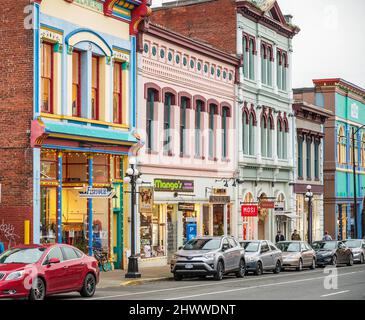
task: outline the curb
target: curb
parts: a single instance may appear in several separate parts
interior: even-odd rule
[[[161,277],[159,278],[155,278],[139,279],[127,281],[124,281],[120,283],[120,286],[132,286],[141,285],[147,283],[161,281],[165,281],[170,280],[173,278],[171,277]]]

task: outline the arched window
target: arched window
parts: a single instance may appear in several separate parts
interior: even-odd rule
[[[246,36],[244,36],[243,39],[243,63],[244,77],[247,78],[248,78],[249,68],[249,50],[248,41]]]
[[[268,47],[267,52],[267,60],[266,58],[267,64],[267,84],[270,86],[272,86],[272,53],[272,48],[270,47]]]
[[[266,71],[267,64],[267,60],[266,62],[267,57],[266,50],[266,46],[262,45],[261,48],[261,80],[263,84],[267,84],[267,69]]]
[[[164,141],[163,146],[164,154],[169,155],[172,153],[171,132],[171,111],[172,101],[173,97],[171,93],[165,93],[164,112]]]
[[[209,156],[210,158],[214,158],[215,156],[215,149],[216,135],[215,137],[216,132],[215,119],[214,117],[217,113],[218,106],[214,104],[210,104],[209,107]]]
[[[261,154],[263,157],[267,157],[267,123],[266,118],[263,113],[263,116],[262,114],[260,124],[261,130]]]
[[[253,80],[255,79],[254,66],[255,68],[254,58],[255,48],[255,44],[253,39],[250,40],[249,53],[249,79]]]
[[[282,85],[281,89],[285,91],[287,90],[287,59],[287,55],[284,53],[282,57],[282,62],[281,66],[282,70]]]
[[[341,164],[345,164],[346,162],[346,142],[345,131],[343,126],[340,126],[338,131],[337,146],[337,151],[338,163]]]
[[[283,122],[282,139],[282,159],[287,159],[288,155],[288,136],[289,128],[288,123],[285,118]]]
[[[365,167],[365,133],[362,134],[361,143],[361,165],[364,169]]]
[[[298,136],[298,165],[297,163],[298,171],[298,178],[303,178],[303,144],[304,140],[302,135]]]
[[[277,85],[279,89],[282,89],[282,57],[280,52],[278,52],[277,55]]]
[[[267,128],[267,157],[271,158],[272,156],[272,131],[274,127],[273,125],[273,121],[271,117],[268,117]]]
[[[248,112],[245,112],[245,110],[242,114],[242,141],[243,153],[247,155],[248,153],[249,155],[249,117]]]
[[[187,119],[187,111],[189,100],[186,96],[181,98],[180,115],[180,156],[182,156],[186,155],[186,139]]]
[[[282,120],[280,119],[278,119],[277,124],[277,157],[280,159],[284,158],[283,157],[283,137],[282,139],[283,133],[283,127]]]
[[[254,114],[251,111],[249,119],[249,155],[254,155],[255,150],[254,146],[255,140],[254,128],[255,124]]]
[[[228,157],[228,118],[230,114],[229,113],[230,111],[228,107],[223,107],[222,110],[222,157],[223,159],[227,159]]]
[[[154,140],[154,130],[153,126],[154,118],[154,106],[155,98],[156,94],[158,94],[156,90],[150,88],[147,92],[147,96],[146,117],[146,147],[148,151],[149,151],[153,150],[154,146],[153,142]]]
[[[204,101],[198,100],[196,101],[195,112],[195,156],[197,157],[201,157],[201,140],[202,122],[203,102]]]

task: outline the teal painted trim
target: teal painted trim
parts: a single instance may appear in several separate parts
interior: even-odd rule
[[[68,92],[67,88],[68,86],[67,80],[68,60],[68,51],[66,47],[65,48],[65,43],[63,42],[64,49],[62,53],[61,73],[62,77],[61,82],[61,112],[63,115],[67,115],[67,109],[68,97],[72,95],[72,92]]]
[[[40,244],[40,214],[41,210],[40,197],[40,170],[41,172],[40,164],[41,152],[39,148],[33,148],[33,218],[33,244]]]
[[[94,238],[93,229],[93,199],[89,198],[91,199],[87,199],[87,209],[89,217],[89,222],[88,220],[89,226],[88,230],[89,236],[89,256],[91,257],[93,254],[93,236]],[[88,164],[89,174],[89,187],[93,187],[93,159],[89,158]]]
[[[128,155],[128,152],[123,152],[104,150],[94,149],[90,148],[72,147],[53,145],[42,145],[42,148],[51,149],[61,150],[68,151],[77,151],[93,153],[99,153],[115,155]]]
[[[130,54],[131,50],[132,49],[127,49],[114,45],[112,47],[113,50],[117,50],[124,51]]]
[[[116,209],[114,209],[114,214],[118,215],[117,216],[117,246],[115,251],[113,252],[117,255],[117,259],[115,267],[118,269],[122,267],[121,266],[123,259],[123,253],[124,249],[123,242],[124,237],[123,222],[124,213],[123,198],[124,191],[123,188],[123,183],[115,183],[113,188],[117,188],[120,187],[120,193],[118,194],[119,204],[120,210]],[[123,162],[121,163],[122,169],[121,167],[122,176],[124,176],[123,171]]]
[[[62,182],[63,184],[63,159],[62,157],[58,157],[58,178],[57,199],[57,242],[61,244],[63,242],[62,235],[62,207],[63,199],[62,195],[63,187]]]
[[[132,130],[135,129],[136,125],[136,108],[137,104],[136,89],[137,74],[136,69],[136,37],[132,35],[131,40],[131,44],[130,65],[130,77],[131,77],[130,81],[131,85],[130,87],[131,107],[131,118],[130,116],[132,126]]]
[[[68,135],[73,136],[77,136],[95,138],[127,142],[130,143],[138,143],[137,139],[128,131],[124,131],[118,130],[97,128],[89,126],[81,126],[73,124],[69,124],[64,122],[44,121],[46,133],[55,133]]]
[[[78,33],[85,32],[90,33],[94,35],[100,39],[107,47],[109,49],[109,53],[105,53],[106,55],[111,56],[112,54],[112,48],[106,40],[98,33],[90,29],[86,28],[79,28],[75,30],[74,30],[67,35],[65,39],[65,42],[68,46],[70,38]]]
[[[45,23],[40,23],[40,26],[43,28],[47,28],[57,32],[60,33],[64,34],[64,30],[53,26]]]

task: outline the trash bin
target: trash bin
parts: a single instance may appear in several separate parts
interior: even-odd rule
[[[0,243],[0,254],[4,252],[5,250],[4,244],[1,242]]]

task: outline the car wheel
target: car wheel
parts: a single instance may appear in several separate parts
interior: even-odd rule
[[[80,292],[81,296],[87,298],[94,296],[96,289],[96,279],[94,275],[89,273],[90,274],[87,274],[84,280],[83,286]]]
[[[302,271],[303,269],[303,262],[301,258],[299,261],[299,264],[297,268],[295,269],[298,271]]]
[[[246,266],[245,261],[246,260],[242,259],[241,258],[239,266],[239,270],[237,271],[236,276],[238,278],[243,278],[246,274]]]
[[[331,262],[332,266],[337,267],[337,257],[338,256],[334,255]]]
[[[32,285],[29,296],[29,300],[35,301],[39,300],[43,300],[45,299],[46,291],[46,286],[44,280],[43,280],[40,278],[36,278],[34,281],[34,285]]]
[[[365,261],[364,256],[365,255],[361,254],[360,259],[360,264],[364,264]]]
[[[215,280],[220,281],[223,279],[224,271],[224,266],[222,261],[219,261],[217,266],[217,270],[215,275],[214,278]]]
[[[255,272],[255,275],[259,276],[263,274],[263,270],[262,263],[259,261],[257,264]]]
[[[312,270],[316,269],[316,260],[317,259],[313,258],[312,265],[310,267],[311,271]]]
[[[347,265],[349,266],[353,266],[354,262],[354,259],[352,253],[349,258],[349,261]]]
[[[178,274],[174,273],[174,280],[177,281],[181,281],[183,278],[183,276]]]
[[[281,262],[278,260],[276,264],[275,269],[273,271],[274,274],[279,274],[281,271]]]

